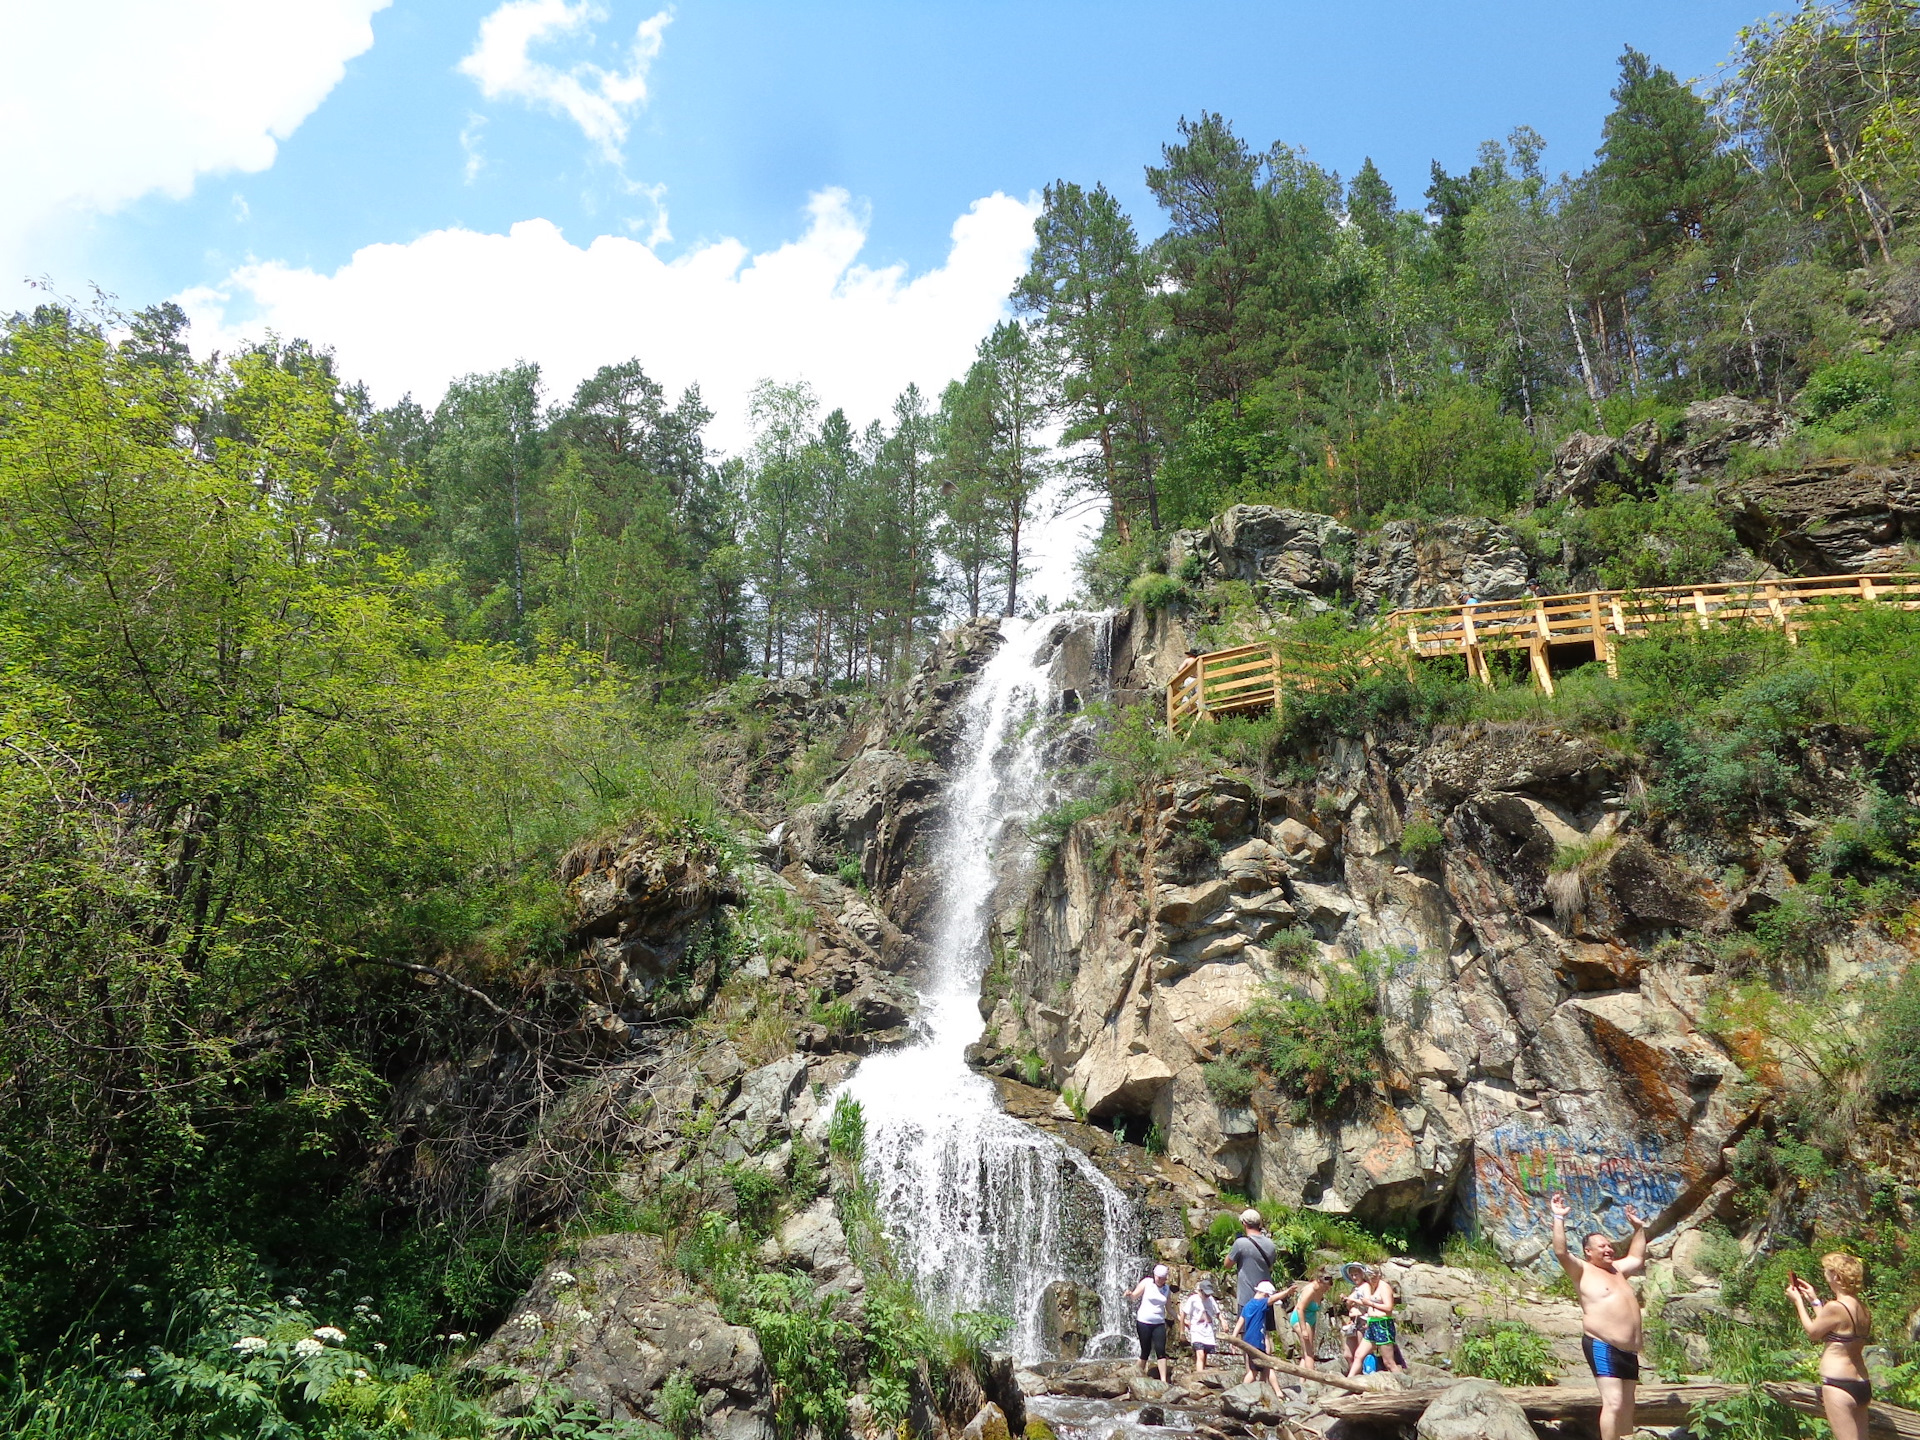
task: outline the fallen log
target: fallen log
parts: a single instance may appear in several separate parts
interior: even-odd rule
[[[1228,1337],[1226,1342],[1242,1352],[1256,1368],[1277,1370],[1282,1373],[1347,1391],[1355,1395],[1368,1396],[1375,1393],[1370,1387],[1329,1370],[1316,1370],[1283,1361],[1237,1337]]]
[[[1668,1384],[1643,1381],[1637,1389],[1635,1419],[1638,1425],[1679,1425],[1687,1422],[1694,1405],[1729,1399],[1743,1392],[1746,1387],[1714,1383]],[[1413,1424],[1446,1384],[1428,1384],[1415,1389],[1375,1393],[1325,1402],[1321,1408],[1340,1419],[1390,1425]],[[1503,1393],[1521,1407],[1529,1421],[1597,1421],[1600,1405],[1597,1390],[1570,1386],[1503,1388]],[[1881,1402],[1870,1405],[1869,1435],[1894,1440],[1920,1440],[1920,1414]],[[1817,1385],[1773,1381],[1764,1387],[1772,1397],[1796,1411],[1814,1415],[1824,1414]]]

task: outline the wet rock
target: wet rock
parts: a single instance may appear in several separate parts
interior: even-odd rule
[[[1150,1375],[1134,1375],[1127,1378],[1127,1390],[1131,1398],[1141,1401],[1156,1401],[1161,1399],[1169,1388],[1168,1384]]]
[[[1324,610],[1340,588],[1356,545],[1355,533],[1330,516],[1265,506],[1235,505],[1215,517],[1208,529],[1177,532],[1169,549],[1173,568],[1178,569],[1189,555],[1199,556],[1208,580],[1247,582],[1266,602],[1281,606],[1299,605]]]
[[[1516,530],[1480,517],[1452,517],[1433,521],[1404,520],[1388,522],[1359,546],[1353,585],[1354,598],[1362,613],[1384,613],[1392,610],[1461,604],[1471,595],[1480,600],[1512,599],[1526,595],[1531,577],[1529,555]]]
[[[1165,1427],[1168,1423],[1167,1412],[1161,1405],[1149,1403],[1141,1406],[1135,1418],[1138,1425],[1153,1427]]]
[[[1252,1382],[1231,1387],[1222,1394],[1222,1408],[1227,1417],[1247,1423],[1262,1425],[1278,1424],[1283,1417],[1281,1403],[1268,1386],[1261,1383]]]
[[[1450,1386],[1426,1406],[1417,1427],[1418,1440],[1537,1440],[1522,1408],[1504,1394],[1499,1386],[1490,1380],[1469,1379]]]
[[[1042,1294],[1040,1310],[1040,1340],[1045,1351],[1064,1360],[1079,1360],[1085,1353],[1085,1347],[1091,1337],[1099,1332],[1101,1321],[1101,1302],[1099,1294],[1089,1287],[1069,1281],[1056,1281],[1046,1287]],[[1123,1385],[1111,1394],[1125,1393]]]
[[[1012,1356],[1005,1352],[988,1352],[976,1367],[976,1379],[987,1398],[1001,1409],[1012,1434],[1018,1437],[1026,1432],[1029,1420],[1026,1403],[1026,1390]]]
[[[988,1401],[959,1433],[959,1440],[1010,1440],[1011,1432],[1007,1416],[996,1403]]]

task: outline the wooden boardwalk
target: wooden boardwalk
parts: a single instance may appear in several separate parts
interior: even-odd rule
[[[1884,604],[1920,610],[1920,572],[1796,578],[1637,590],[1598,591],[1392,612],[1375,626],[1371,642],[1342,657],[1322,647],[1281,640],[1263,641],[1188,658],[1168,684],[1166,718],[1170,727],[1184,731],[1200,719],[1272,709],[1287,686],[1310,689],[1342,682],[1342,671],[1456,656],[1463,659],[1470,677],[1493,684],[1490,653],[1526,650],[1532,676],[1551,695],[1555,662],[1598,661],[1615,670],[1617,640],[1680,621],[1700,628],[1736,623],[1782,629],[1790,643],[1797,643],[1797,629],[1831,608]]]

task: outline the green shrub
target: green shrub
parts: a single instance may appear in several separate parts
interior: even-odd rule
[[[1374,1087],[1384,1074],[1383,1034],[1375,994],[1382,962],[1364,954],[1348,964],[1321,964],[1317,970],[1322,999],[1300,987],[1280,989],[1256,1002],[1239,1020],[1238,1027],[1251,1038],[1268,1070],[1279,1085],[1300,1095],[1310,1109],[1331,1110],[1353,1093]]]
[[[1801,417],[1808,424],[1835,433],[1847,433],[1893,413],[1893,375],[1886,361],[1856,354],[1821,368],[1810,377],[1799,398]]]
[[[678,1370],[661,1385],[659,1393],[659,1407],[662,1421],[668,1431],[682,1440],[686,1440],[698,1429],[701,1416],[699,1394],[686,1370]]]
[[[1045,1060],[1038,1052],[1030,1050],[1019,1056],[1018,1065],[1023,1083],[1033,1087],[1041,1087],[1048,1078],[1048,1068]]]
[[[1202,1074],[1209,1093],[1216,1103],[1231,1108],[1245,1107],[1251,1101],[1256,1081],[1253,1071],[1245,1065],[1233,1059],[1223,1059],[1203,1064]]]
[[[1283,965],[1298,965],[1319,954],[1318,943],[1310,930],[1303,927],[1290,927],[1275,934],[1269,942],[1269,949],[1276,962]]]
[[[735,1198],[738,1217],[743,1230],[756,1237],[765,1235],[788,1187],[786,1182],[754,1164],[739,1163],[726,1166],[724,1174]]]
[[[1459,1375],[1486,1378],[1504,1386],[1539,1386],[1556,1384],[1556,1378],[1550,1367],[1551,1347],[1546,1337],[1517,1322],[1493,1321],[1483,1330],[1463,1336],[1452,1357],[1453,1371]]]
[[[861,888],[864,883],[864,873],[861,860],[857,856],[847,855],[842,858],[837,868],[837,877],[843,885],[853,888]]]
[[[1646,500],[1623,499],[1587,511],[1585,523],[1590,542],[1602,557],[1597,570],[1602,586],[1612,589],[1655,588],[1713,581],[1722,563],[1739,548],[1737,538],[1709,501],[1665,492]]]
[[[1150,611],[1166,608],[1176,603],[1186,595],[1186,587],[1180,579],[1170,575],[1158,573],[1147,573],[1136,577],[1129,585],[1125,594],[1125,602],[1130,605],[1138,604]]]
[[[1492,1241],[1483,1236],[1475,1236],[1460,1232],[1454,1232],[1446,1237],[1442,1245],[1441,1254],[1443,1263],[1450,1266],[1474,1269],[1502,1275],[1511,1275],[1511,1270]]]
[[[1423,818],[1409,822],[1403,829],[1399,847],[1402,858],[1411,866],[1417,867],[1425,864],[1439,852],[1443,844],[1443,833],[1430,820]]]
[[[1236,1217],[1224,1211],[1215,1215],[1206,1228],[1191,1237],[1190,1250],[1195,1265],[1206,1270],[1218,1269],[1224,1266],[1228,1250],[1242,1232]]]
[[[838,1158],[856,1162],[864,1156],[865,1126],[862,1105],[850,1095],[842,1093],[838,1098],[828,1124],[827,1141],[829,1152]]]
[[[1872,1088],[1882,1105],[1891,1109],[1920,1103],[1920,964],[1908,968],[1877,1008],[1877,1017],[1866,1049]]]

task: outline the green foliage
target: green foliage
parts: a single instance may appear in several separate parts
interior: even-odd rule
[[[1138,605],[1149,611],[1164,610],[1185,598],[1186,588],[1180,579],[1166,574],[1150,572],[1137,576],[1127,587],[1123,598],[1128,605]]]
[[[815,1299],[812,1283],[805,1276],[764,1273],[747,1278],[730,1310],[753,1328],[775,1386],[775,1426],[782,1440],[789,1440],[816,1426],[823,1434],[836,1435],[845,1430],[847,1401],[852,1392],[849,1369],[859,1332],[834,1315],[834,1298],[830,1293]]]
[[[727,1166],[724,1173],[736,1201],[738,1217],[744,1230],[756,1238],[765,1235],[780,1204],[788,1195],[788,1185],[783,1179],[754,1164],[743,1162]]]
[[[1324,963],[1318,967],[1313,986],[1286,987],[1256,1002],[1238,1021],[1235,1028],[1245,1035],[1278,1085],[1299,1095],[1309,1108],[1329,1112],[1351,1096],[1374,1089],[1384,1077],[1383,1033],[1377,1007],[1377,989],[1391,962],[1367,953],[1348,963]]]
[[[1411,821],[1403,828],[1399,848],[1402,858],[1411,866],[1422,866],[1437,855],[1442,847],[1444,838],[1440,829],[1429,820],[1423,818]]]
[[[1457,1231],[1447,1235],[1441,1246],[1442,1263],[1453,1267],[1473,1269],[1508,1278],[1513,1272],[1490,1239]]]
[[[1784,1349],[1774,1337],[1754,1328],[1723,1321],[1708,1328],[1714,1376],[1747,1388],[1724,1400],[1696,1404],[1689,1415],[1689,1427],[1699,1434],[1736,1440],[1784,1440],[1811,1433],[1803,1417],[1769,1395],[1763,1386],[1805,1369],[1809,1357],[1804,1351]]]
[[[1866,1051],[1872,1086],[1882,1105],[1891,1111],[1920,1102],[1920,966],[1909,967],[1875,1010],[1876,1017]]]
[[[1275,933],[1268,943],[1268,947],[1276,962],[1283,965],[1298,966],[1319,954],[1319,946],[1311,931],[1303,927],[1289,927]]]
[[[1030,1050],[1021,1055],[1018,1062],[1023,1083],[1035,1087],[1043,1086],[1048,1078],[1048,1069],[1046,1061],[1038,1052]]]
[[[1454,1374],[1490,1379],[1503,1386],[1543,1386],[1557,1383],[1551,1367],[1551,1348],[1548,1339],[1523,1323],[1493,1320],[1482,1329],[1464,1334],[1450,1357]]]
[[[1243,1107],[1250,1103],[1256,1083],[1254,1072],[1241,1062],[1231,1059],[1221,1059],[1204,1064],[1202,1068],[1203,1077],[1209,1093],[1218,1104],[1229,1107]]]
[[[863,1111],[859,1102],[843,1092],[838,1098],[828,1123],[827,1142],[829,1153],[842,1160],[857,1162],[864,1156],[865,1124]]]
[[[1548,456],[1517,415],[1501,410],[1497,397],[1482,387],[1453,383],[1383,407],[1364,417],[1357,438],[1341,452],[1337,471],[1330,479],[1334,492],[1360,514],[1506,514],[1527,494]]]
[[[1810,376],[1798,399],[1802,417],[1807,424],[1838,433],[1846,433],[1887,417],[1893,410],[1893,373],[1884,359],[1856,354],[1822,367]]]
[[[1717,578],[1721,566],[1739,547],[1733,532],[1708,500],[1664,491],[1648,500],[1620,499],[1584,512],[1585,541],[1599,556],[1598,577],[1603,587],[1613,589],[1652,588],[1709,582]]]
[[[859,857],[850,855],[842,858],[837,868],[837,877],[843,885],[856,889],[864,888],[864,874],[862,864]]]

